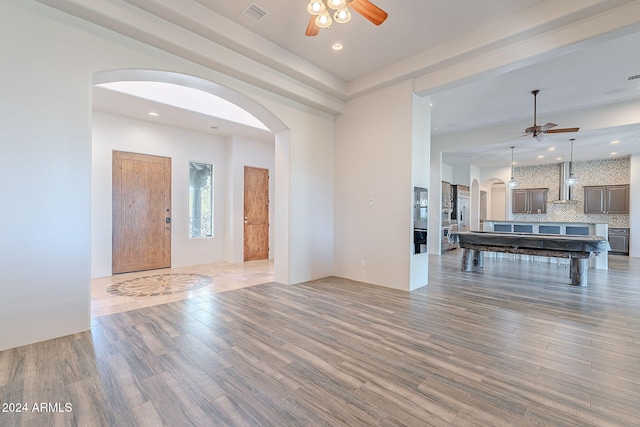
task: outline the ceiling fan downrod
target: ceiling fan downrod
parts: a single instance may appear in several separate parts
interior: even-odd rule
[[[534,95],[534,116],[533,133],[533,137],[537,136],[537,95],[539,92],[539,90],[534,90],[530,93]]]

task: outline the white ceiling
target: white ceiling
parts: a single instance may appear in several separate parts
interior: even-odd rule
[[[377,28],[356,13],[350,22],[322,31],[315,37],[304,37],[308,17],[305,0],[120,0],[115,3],[111,0],[38,0],[41,2],[205,65],[217,59],[222,71],[274,91],[287,91],[289,82],[294,81],[311,95],[344,100],[364,87],[373,90],[379,86],[428,73],[431,57],[447,47],[467,45],[489,34],[507,33],[477,50],[496,49],[563,28],[578,20],[587,21],[595,15],[632,4],[638,0],[422,0],[374,0],[375,4],[390,13],[387,21]],[[499,165],[505,161],[497,155],[510,155],[509,146],[517,145],[516,157],[520,164],[549,163],[550,157],[538,159],[541,149],[555,145],[563,157],[568,156],[568,138],[576,137],[574,160],[610,156],[610,140],[619,139],[616,149],[622,155],[640,150],[640,132],[637,128],[603,129],[568,112],[640,99],[640,80],[630,84],[624,81],[628,75],[640,74],[640,24],[633,25],[588,43],[578,43],[544,58],[537,55],[513,65],[511,72],[501,71],[461,86],[431,94],[433,105],[432,124],[435,139],[471,131],[485,142],[480,146],[442,155],[448,164]],[[180,48],[171,37],[190,33],[194,41],[212,43],[275,70],[282,79],[269,86],[255,77],[260,70],[223,69],[227,51],[220,50],[217,58]],[[243,132],[235,125],[207,117],[163,106],[167,111],[160,120],[220,135]],[[538,144],[516,137],[534,121],[532,89],[540,89],[538,100],[538,125],[551,121],[562,127],[581,127],[580,133],[556,136]],[[141,100],[118,101],[116,94],[97,90],[93,97],[96,108],[149,120]],[[252,3],[268,13],[258,23],[242,13]],[[330,46],[338,40],[345,46],[342,51],[334,52]],[[258,134],[257,139],[270,139],[268,135]]]
[[[544,0],[488,0],[480,1],[458,0],[371,0],[390,15],[378,28],[356,13],[348,24],[335,24],[328,30],[321,30],[317,37],[304,37],[309,17],[306,8],[308,0],[244,0],[236,1],[214,0],[196,0],[201,4],[338,77],[348,82],[481,28],[491,23],[544,2]],[[244,15],[243,11],[252,3],[268,13],[264,18],[256,22]],[[341,42],[345,48],[339,52],[332,51],[331,47],[334,42]]]
[[[450,165],[471,164],[481,167],[509,164],[502,156],[510,157],[510,146],[515,146],[515,159],[521,165],[543,164],[570,160],[570,139],[575,138],[573,159],[578,161],[621,157],[640,152],[640,115],[636,126],[603,127],[586,110],[604,110],[608,106],[640,99],[640,79],[628,82],[626,77],[640,74],[640,54],[635,54],[640,46],[640,32],[604,42],[510,72],[486,78],[473,83],[432,95],[433,135],[441,135],[474,131],[477,138],[490,139],[488,144],[458,152],[454,151],[443,153],[443,161]],[[533,89],[540,89],[537,99],[537,124],[556,123],[558,128],[579,127],[580,132],[549,135],[541,142],[529,137],[522,137],[524,129],[533,124]]]

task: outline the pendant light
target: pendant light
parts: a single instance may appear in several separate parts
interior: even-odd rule
[[[511,178],[507,185],[512,189],[517,188],[519,185],[518,181],[515,180],[514,176],[514,172],[513,163],[514,165],[513,154],[514,146],[513,146],[511,147],[510,147],[512,152],[511,165]]]
[[[569,175],[565,180],[565,184],[570,187],[576,185],[578,181],[573,174],[572,169],[572,162],[573,144],[575,139],[570,139],[571,143],[571,153],[569,165]]]

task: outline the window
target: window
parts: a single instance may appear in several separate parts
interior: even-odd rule
[[[194,238],[213,237],[213,165],[194,162],[190,162],[189,167],[189,237]]]

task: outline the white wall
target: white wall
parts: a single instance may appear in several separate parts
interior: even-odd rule
[[[413,190],[412,185],[412,86],[410,82],[400,84],[348,101],[344,112],[337,121],[335,212],[335,275],[351,279],[401,289],[408,290],[410,285],[409,268],[410,245],[413,238],[411,227]]]
[[[479,210],[480,208],[479,219],[482,221],[487,219],[490,214],[490,193],[491,189],[486,187],[480,187],[480,202]]]
[[[295,284],[332,275],[334,259],[334,165],[335,159],[333,139],[335,135],[335,124],[333,118],[311,122],[300,115],[298,127],[292,128],[289,156],[290,170],[288,191],[290,203],[288,215],[290,215],[289,242],[290,251],[289,258],[289,283]],[[276,225],[276,233],[280,235],[280,228]],[[279,168],[278,161],[275,166]]]
[[[445,168],[452,172],[451,167],[442,163],[442,153],[438,151],[434,151],[433,145],[430,146],[430,176],[429,199],[429,208],[428,231],[427,239],[428,241],[428,254],[441,254],[442,218],[442,181],[446,181],[444,174]]]
[[[212,81],[249,96],[277,121],[287,126],[273,130],[286,137],[286,145],[279,139],[280,158],[284,158],[281,183],[276,182],[276,194],[287,198],[283,205],[290,205],[289,216],[281,227],[285,258],[279,264],[290,283],[331,275],[333,260],[333,226],[334,148],[333,117],[258,89],[225,75],[134,41],[31,1],[6,0],[0,3],[0,53],[2,60],[0,86],[1,149],[0,164],[0,200],[12,201],[0,214],[0,275],[2,282],[0,301],[0,350],[87,330],[90,326],[90,303],[91,115],[91,76],[100,71],[136,69],[166,70]]]
[[[64,44],[75,44],[77,32],[60,30],[45,19],[0,2],[0,56],[2,60],[0,86],[2,97],[0,104],[0,149],[0,200],[4,201],[0,214],[0,281],[0,350],[89,329],[90,227],[90,170],[91,166],[89,85],[91,72],[82,67],[66,67],[78,53]]]
[[[453,166],[446,164],[442,163],[441,166],[442,172],[442,176],[441,181],[450,182],[448,183],[454,184],[454,170]]]
[[[491,211],[490,215],[487,219],[499,220],[503,220],[507,219],[506,194],[506,186],[503,184],[493,184],[491,187]]]
[[[430,97],[419,97],[413,94],[412,112],[412,142],[411,159],[412,183],[411,188],[416,187],[429,188],[430,184],[430,150],[431,128],[431,102]],[[428,282],[428,251],[417,254],[414,253],[415,247],[413,241],[413,231],[415,218],[413,217],[414,209],[411,209],[412,215],[411,219],[407,225],[411,236],[411,241],[408,250],[410,254],[410,277],[409,290],[413,290],[426,285]],[[411,194],[411,203],[414,204],[413,191]]]
[[[462,185],[470,187],[471,179],[471,166],[465,165],[456,165],[452,168],[453,170],[453,174],[451,183],[455,185]]]

